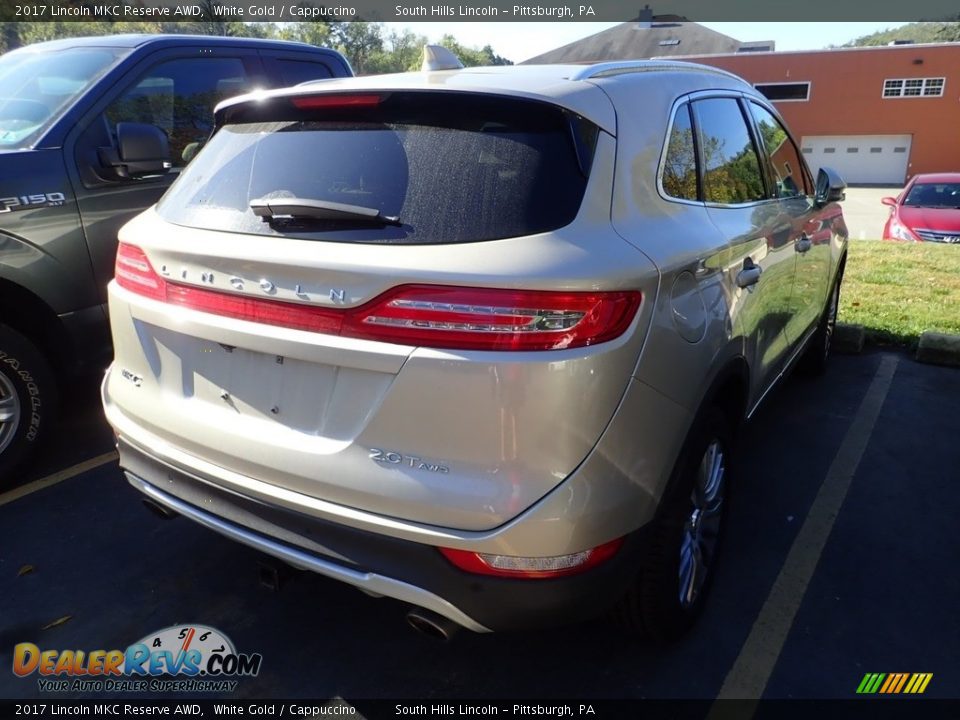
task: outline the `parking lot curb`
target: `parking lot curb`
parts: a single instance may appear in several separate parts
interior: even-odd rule
[[[865,333],[862,325],[842,323],[837,323],[835,327],[832,343],[833,348],[836,352],[844,354],[858,354],[862,352],[865,340]]]
[[[960,336],[929,331],[924,331],[920,338],[916,354],[916,359],[923,363],[956,367],[960,367]]]

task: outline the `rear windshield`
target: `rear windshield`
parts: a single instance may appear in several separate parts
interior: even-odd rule
[[[187,226],[262,235],[349,242],[428,244],[469,242],[519,236],[557,229],[572,222],[582,201],[596,135],[595,126],[552,105],[512,98],[434,92],[430,93],[395,93],[370,106],[295,110],[284,97],[277,111],[257,110],[257,121],[228,124],[217,132],[164,197],[157,210],[167,221]],[[254,201],[306,200],[347,205],[377,211],[392,222],[372,221],[361,216],[332,218],[293,213],[267,218],[256,215],[249,204]]]

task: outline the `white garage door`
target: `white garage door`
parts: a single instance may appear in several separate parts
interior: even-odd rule
[[[805,136],[801,143],[803,155],[815,176],[819,167],[828,166],[836,170],[847,183],[866,183],[902,185],[906,178],[911,141],[911,135],[850,135],[846,136]]]

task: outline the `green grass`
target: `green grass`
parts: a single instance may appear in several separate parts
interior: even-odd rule
[[[950,246],[931,243],[908,243],[851,241],[841,297],[839,318],[841,322],[864,325],[868,341],[878,344],[914,347],[925,329],[960,335],[960,246]]]

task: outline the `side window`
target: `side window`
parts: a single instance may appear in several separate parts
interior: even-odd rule
[[[696,101],[693,105],[698,133],[698,143],[702,169],[703,197],[708,202],[727,204],[747,203],[767,198],[759,159],[738,102],[735,98],[710,98]]]
[[[676,112],[668,143],[662,175],[662,186],[665,193],[675,199],[698,200],[696,147],[691,120],[689,105],[685,104]]]
[[[308,81],[333,77],[330,70],[324,63],[286,59],[278,59],[276,63],[279,70],[282,86],[293,86]]]
[[[769,158],[774,175],[778,197],[793,197],[811,194],[803,172],[803,163],[800,154],[781,123],[766,109],[754,103],[749,104],[761,141]]]
[[[172,160],[175,166],[186,165],[209,135],[213,125],[213,107],[221,100],[247,91],[250,87],[250,81],[241,58],[176,58],[158,64],[108,107],[105,112],[109,131],[114,134],[117,122],[133,122],[153,124],[165,131],[169,140]]]

